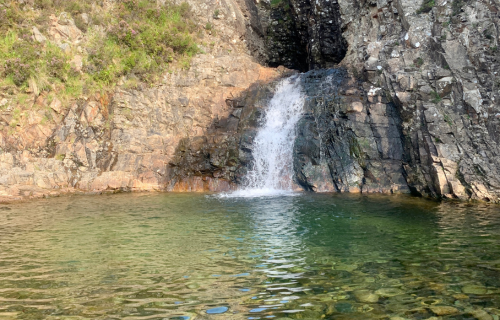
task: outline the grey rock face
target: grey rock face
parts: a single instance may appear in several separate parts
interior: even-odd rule
[[[308,72],[301,77],[306,97],[305,114],[299,128],[295,149],[295,169],[298,183],[308,190],[322,192],[375,192],[394,193],[409,192],[403,169],[403,138],[401,132],[401,121],[395,105],[383,100],[370,103],[368,94],[375,94],[380,90],[370,89],[367,93],[360,83],[350,78],[345,70],[329,69]]]
[[[270,2],[262,1],[257,4],[246,1],[245,3],[250,19],[250,27],[247,36],[250,46],[261,49],[253,51],[260,61],[274,67],[282,65],[288,68],[304,71],[312,69],[333,67],[343,59],[347,50],[347,44],[342,35],[340,14],[338,1],[322,0],[282,0]]]
[[[342,21],[343,36],[349,44],[348,52],[340,65],[348,71],[347,89],[336,94],[328,92],[338,84],[325,85],[328,72],[324,71],[317,76],[307,75],[304,84],[309,100],[307,116],[303,120],[297,145],[297,179],[306,189],[366,192],[414,192],[423,196],[482,200],[499,202],[500,185],[498,180],[499,160],[499,84],[498,21],[499,4],[491,1],[436,1],[436,5],[428,14],[417,13],[422,1],[378,1],[373,4],[340,0],[339,4]],[[320,186],[326,173],[332,176],[333,186]],[[324,83],[320,87],[315,82]]]

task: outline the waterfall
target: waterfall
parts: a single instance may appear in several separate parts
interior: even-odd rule
[[[253,142],[253,149],[252,154],[254,158],[253,166],[247,175],[242,188],[230,195],[236,197],[252,197],[282,195],[291,193],[293,189],[293,150],[296,134],[296,125],[301,117],[304,103],[304,97],[300,81],[300,76],[295,75],[281,81],[277,86],[275,94],[268,104],[262,124]]]

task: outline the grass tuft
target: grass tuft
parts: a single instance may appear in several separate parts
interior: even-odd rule
[[[417,11],[417,14],[426,13],[430,12],[435,5],[435,0],[424,0],[421,6]]]

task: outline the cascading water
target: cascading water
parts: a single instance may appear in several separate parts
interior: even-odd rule
[[[244,187],[230,195],[236,197],[252,197],[282,195],[293,192],[293,148],[296,135],[296,124],[301,119],[304,102],[304,97],[300,81],[300,76],[296,75],[280,81],[273,97],[269,102],[262,125],[253,141],[253,153],[254,161],[253,168],[248,172]]]

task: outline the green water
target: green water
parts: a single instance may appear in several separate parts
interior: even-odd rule
[[[500,206],[457,203],[438,203],[410,197],[382,196],[316,195],[260,199],[218,199],[212,196],[187,194],[125,194],[108,196],[77,196],[36,201],[31,203],[0,205],[0,319],[334,319],[426,319],[440,315],[442,319],[468,319],[497,320],[500,313]]]

